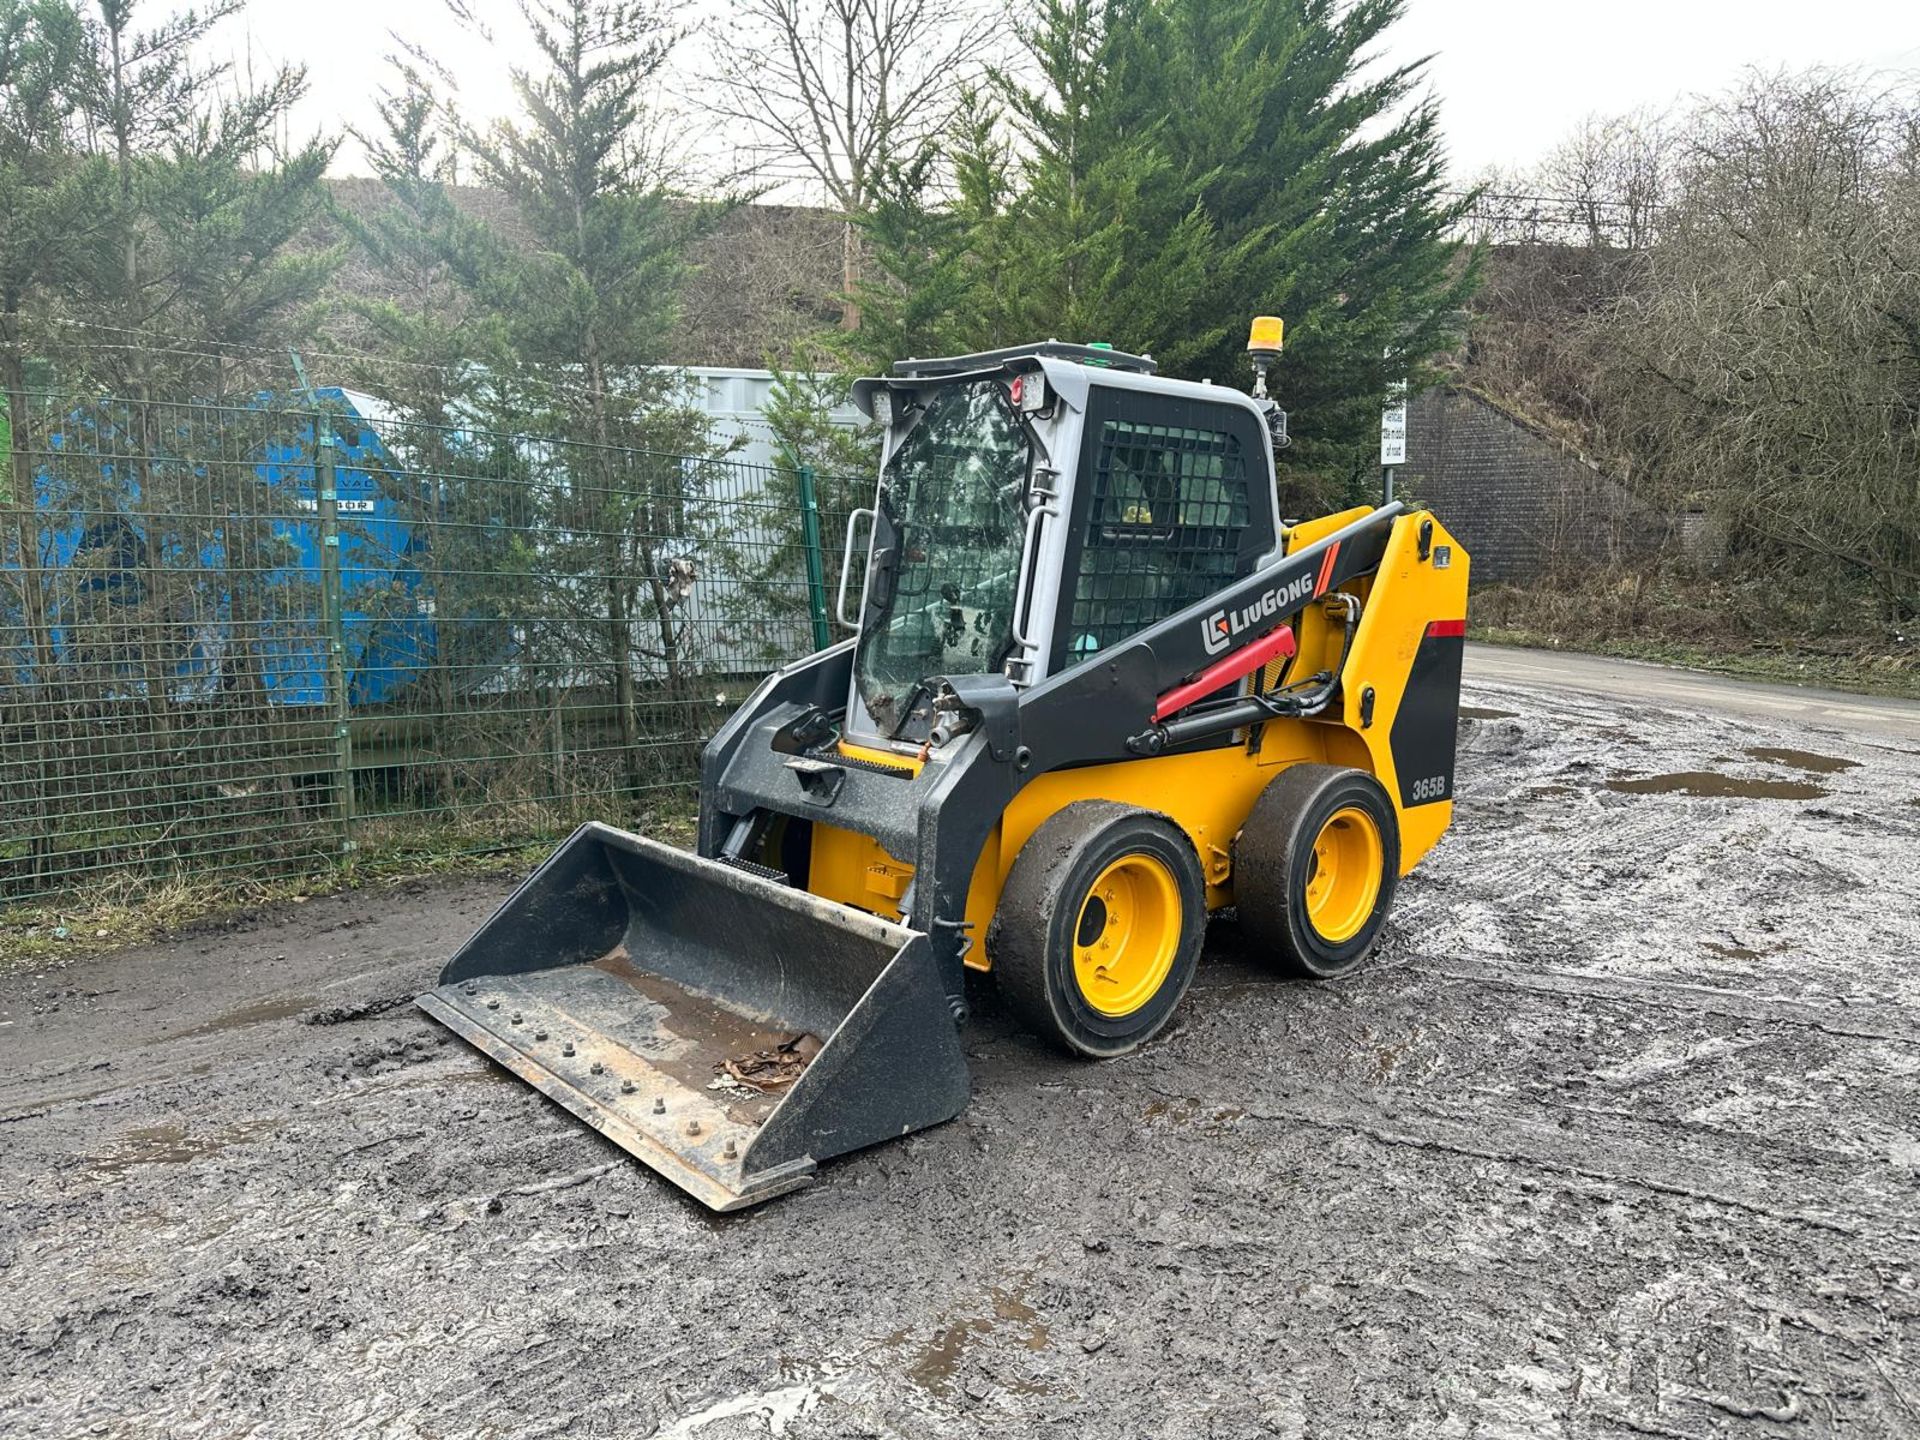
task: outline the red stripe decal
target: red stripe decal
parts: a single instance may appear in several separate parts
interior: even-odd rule
[[[1425,633],[1427,638],[1455,638],[1464,636],[1467,622],[1462,618],[1452,620],[1437,620],[1430,622]]]
[[[1293,656],[1296,652],[1296,640],[1291,626],[1283,624],[1267,635],[1213,664],[1189,682],[1173,688],[1159,697],[1152,718],[1158,722],[1226,685],[1247,675],[1276,658]]]
[[[1329,548],[1320,569],[1314,592],[1316,597],[1327,591],[1337,555],[1340,549],[1340,542],[1335,542]]]

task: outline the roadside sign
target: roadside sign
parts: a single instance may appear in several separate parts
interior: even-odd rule
[[[1390,405],[1383,411],[1381,431],[1380,464],[1384,467],[1406,464],[1407,444],[1407,415],[1404,383],[1394,387]]]

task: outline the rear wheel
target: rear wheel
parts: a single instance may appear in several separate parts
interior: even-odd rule
[[[995,976],[1008,1005],[1030,1026],[1078,1054],[1097,1057],[1120,1054],[1142,1043],[1166,1023],[1191,981],[1205,934],[1205,888],[1200,867],[1186,836],[1162,816],[1114,802],[1086,801],[1067,806],[1044,823],[1022,848],[1011,869],[987,939]]]
[[[1333,978],[1355,969],[1371,951],[1390,907],[1399,870],[1399,837],[1395,810],[1380,783],[1364,771],[1303,763],[1284,770],[1261,794],[1234,844],[1234,885],[1240,924],[1257,945],[1275,952],[1292,967],[1314,978]]]

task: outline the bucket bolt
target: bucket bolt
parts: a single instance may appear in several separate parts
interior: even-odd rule
[[[497,1010],[500,1006],[499,998],[491,998],[486,1002],[488,1010]]]
[[[517,1026],[522,1023],[523,1018],[520,1012],[516,1011],[511,1014],[511,1024]]]
[[[631,1079],[622,1080],[621,1087],[622,1094],[633,1094],[637,1087]]]
[[[590,1073],[597,1076],[604,1073],[604,1068],[603,1062],[595,1061],[590,1064]],[[569,1047],[569,1054],[571,1052]]]
[[[562,1052],[564,1056],[574,1056],[576,1052],[574,1042],[570,1041],[563,1042]]]
[[[730,1137],[725,1143],[723,1150],[723,1158],[730,1160],[736,1159],[738,1155],[737,1142]]]
[[[699,1119],[690,1119],[686,1125],[686,1133],[690,1136],[697,1136],[701,1134],[702,1128]]]
[[[657,1115],[662,1115],[666,1113],[666,1103],[664,1097],[660,1096],[656,1096],[653,1102],[653,1113]]]

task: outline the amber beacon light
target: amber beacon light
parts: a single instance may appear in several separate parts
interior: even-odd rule
[[[1255,382],[1252,393],[1256,398],[1265,398],[1267,394],[1267,380],[1269,369],[1281,354],[1284,336],[1284,322],[1280,316],[1256,316],[1251,324],[1247,351],[1252,361],[1255,373]]]

